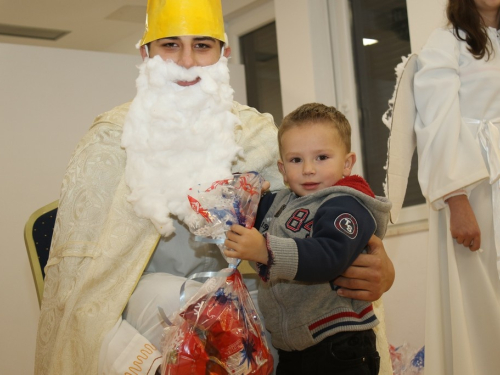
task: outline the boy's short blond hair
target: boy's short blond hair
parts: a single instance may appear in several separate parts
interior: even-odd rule
[[[351,150],[351,127],[345,116],[333,106],[329,106],[319,103],[309,103],[302,105],[287,115],[283,120],[278,131],[278,137],[279,151],[281,156],[282,149],[281,140],[284,133],[288,130],[292,128],[309,124],[324,123],[332,125],[332,128],[336,129],[339,135],[341,141],[345,147],[348,154]]]

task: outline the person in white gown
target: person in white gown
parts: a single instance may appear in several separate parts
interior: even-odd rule
[[[425,374],[454,375],[483,375],[500,374],[500,284],[497,263],[500,250],[500,70],[500,0],[449,0],[447,7],[448,26],[434,31],[418,56],[418,70],[414,79],[414,91],[417,114],[415,126],[419,164],[418,179],[429,206],[429,239],[425,345],[426,349]]]

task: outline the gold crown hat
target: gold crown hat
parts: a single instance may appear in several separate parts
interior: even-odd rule
[[[155,40],[163,38],[187,35],[194,36],[208,36],[226,43],[225,36],[222,9],[220,0],[148,0],[146,22],[144,35],[140,43],[141,46]]]

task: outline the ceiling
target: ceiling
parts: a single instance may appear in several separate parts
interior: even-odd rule
[[[7,43],[95,51],[136,54],[135,44],[141,39],[144,29],[147,0],[4,0],[0,0],[0,43]],[[226,23],[240,14],[271,0],[221,0]],[[68,32],[55,40],[40,39],[42,35],[46,36],[50,30],[58,32]],[[2,35],[2,28],[4,33],[34,33],[40,37],[26,37]]]

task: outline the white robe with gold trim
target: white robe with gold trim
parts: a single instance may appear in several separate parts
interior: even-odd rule
[[[97,374],[101,347],[104,339],[110,331],[118,326],[124,309],[151,257],[160,237],[151,221],[137,217],[127,197],[130,192],[124,177],[126,153],[120,146],[123,123],[131,103],[127,103],[97,117],[91,128],[78,145],[69,163],[63,182],[50,256],[46,269],[44,296],[40,315],[35,364],[35,374],[40,375],[58,374],[71,375]],[[270,182],[273,189],[280,189],[283,185],[276,164],[278,153],[276,137],[277,129],[271,116],[234,102],[233,112],[238,115],[242,123],[236,127],[235,136],[245,155],[233,164],[233,172],[258,171]],[[135,365],[143,363],[141,357],[151,355],[147,340],[135,335],[133,327],[128,328],[143,351],[129,360]],[[380,373],[389,375],[388,349],[383,347],[380,351],[388,370]],[[378,334],[386,344],[385,330],[379,329]],[[155,360],[149,357],[150,365],[156,365]],[[378,318],[383,321],[383,312]]]

